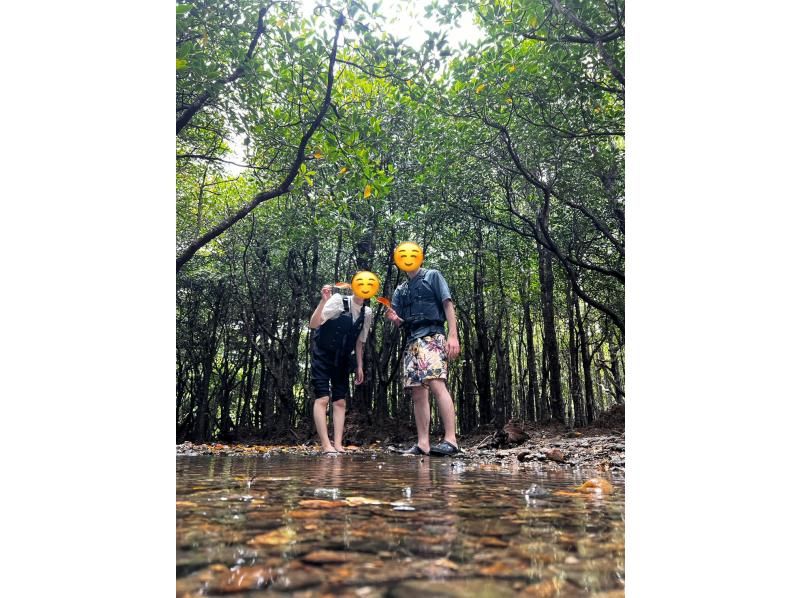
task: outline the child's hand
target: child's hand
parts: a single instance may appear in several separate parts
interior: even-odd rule
[[[385,313],[386,317],[394,324],[398,326],[402,325],[403,319],[397,315],[396,311],[390,308],[388,308]]]
[[[355,384],[358,385],[362,384],[364,381],[364,375],[363,368],[359,367],[358,366],[356,373],[355,380]]]
[[[327,284],[322,287],[321,292],[323,302],[324,301],[326,301],[331,297],[332,293],[332,286],[328,284]]]

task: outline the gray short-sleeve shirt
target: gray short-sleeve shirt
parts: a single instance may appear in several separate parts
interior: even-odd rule
[[[416,279],[422,277],[431,287],[438,300],[442,303],[442,307],[444,310],[444,302],[449,299],[452,300],[451,294],[448,285],[443,276],[438,270],[432,269],[420,269],[420,271],[414,279],[407,280],[404,284],[409,285]],[[409,336],[409,341],[429,335],[437,331],[436,327],[432,326],[425,326],[414,331],[414,334]],[[392,298],[392,307],[396,312],[399,308],[399,292],[400,286],[394,292]]]

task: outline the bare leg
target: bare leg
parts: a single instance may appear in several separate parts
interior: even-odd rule
[[[327,409],[329,401],[329,397],[325,396],[315,400],[313,411],[314,420],[317,432],[320,439],[322,450],[324,452],[332,452],[334,449],[330,442],[327,431]]]
[[[425,452],[429,452],[430,448],[430,440],[429,436],[430,422],[430,408],[428,398],[428,390],[425,386],[412,387],[412,396],[417,433],[418,437],[417,446]]]
[[[427,380],[436,399],[438,409],[444,428],[444,439],[455,446],[458,446],[455,430],[455,413],[454,404],[444,379]]]
[[[346,405],[345,403],[346,399],[341,399],[333,402],[333,417],[334,439],[333,448],[340,452],[344,452],[344,449],[342,445],[343,433],[345,418]]]

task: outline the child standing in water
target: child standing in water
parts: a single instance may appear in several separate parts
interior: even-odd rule
[[[333,294],[331,285],[324,285],[321,290],[321,299],[310,319],[313,343],[311,365],[311,378],[315,396],[313,415],[315,426],[320,439],[323,455],[335,455],[345,451],[342,443],[346,409],[346,399],[349,395],[349,380],[351,355],[355,349],[355,384],[359,385],[364,382],[363,359],[363,349],[372,321],[372,311],[361,297]],[[334,435],[333,444],[329,441],[326,416],[329,402],[333,403],[333,421]]]

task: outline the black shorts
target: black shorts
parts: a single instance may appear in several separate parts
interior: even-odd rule
[[[330,397],[332,401],[337,401],[345,398],[349,396],[349,375],[348,362],[337,364],[330,360],[323,359],[313,356],[311,364],[311,380],[314,391],[315,398]]]

